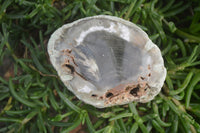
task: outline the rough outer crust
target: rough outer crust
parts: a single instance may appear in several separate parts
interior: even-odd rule
[[[68,88],[71,91],[80,99],[87,103],[97,107],[102,108],[111,106],[116,105],[120,105],[128,103],[132,101],[145,102],[147,102],[153,99],[160,91],[163,85],[166,75],[166,68],[165,70],[163,59],[159,48],[149,39],[147,34],[144,31],[134,24],[128,21],[112,16],[103,15],[99,15],[99,16],[88,17],[86,18],[80,19],[72,23],[64,25],[53,33],[48,43],[48,51],[50,58],[50,60],[52,64],[58,73],[58,74],[63,82]],[[76,72],[74,68],[77,67],[76,63],[74,59],[73,55],[70,55],[71,51],[68,49],[63,49],[63,54],[66,54],[69,58],[65,60],[64,64],[69,65],[66,70],[63,65],[63,68],[69,74],[65,75],[63,73],[63,69],[61,72],[60,64],[56,64],[56,58],[60,55],[60,51],[55,50],[55,45],[57,41],[61,41],[59,40],[64,37],[64,32],[69,28],[77,24],[82,21],[91,19],[95,19],[96,18],[108,19],[111,20],[116,21],[125,25],[133,27],[136,31],[139,31],[146,40],[146,45],[142,46],[144,51],[146,51],[151,55],[153,60],[157,60],[153,66],[148,65],[148,69],[152,71],[145,77],[140,77],[137,82],[126,84],[117,85],[116,87],[106,91],[103,95],[91,94],[91,98],[96,99],[96,102],[86,99],[79,95],[77,93],[69,83],[75,76],[79,78],[81,78],[85,80],[80,74]],[[156,74],[157,74],[157,78],[155,77],[154,79],[150,80],[146,81],[146,78],[150,78],[155,75]],[[120,88],[121,89],[116,89],[116,88]],[[70,65],[73,64],[72,66]]]

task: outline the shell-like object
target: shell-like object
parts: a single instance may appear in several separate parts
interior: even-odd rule
[[[48,43],[48,51],[51,61],[59,76],[67,88],[75,94],[80,100],[99,108],[109,107],[109,106],[126,104],[133,101],[143,102],[147,102],[153,99],[160,91],[163,85],[166,75],[166,71],[161,53],[158,47],[149,39],[147,34],[144,31],[134,24],[128,21],[116,17],[103,15],[89,17],[81,19],[69,24],[64,25],[53,33]]]

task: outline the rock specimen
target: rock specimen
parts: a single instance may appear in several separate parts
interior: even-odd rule
[[[71,91],[81,100],[96,107],[101,108],[117,105],[122,105],[134,101],[143,102],[147,102],[153,99],[160,91],[163,85],[166,75],[166,71],[161,53],[158,47],[149,39],[147,34],[136,25],[123,19],[111,16],[100,15],[81,19],[69,24],[67,24],[56,30],[51,37],[48,44],[48,51],[51,62],[56,70],[61,79],[66,86]]]

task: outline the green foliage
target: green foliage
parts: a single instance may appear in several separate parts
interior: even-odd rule
[[[196,0],[188,1],[177,1],[173,0],[165,1],[151,0],[153,1],[143,0],[28,0],[0,0],[0,62],[1,68],[5,67],[6,60],[12,61],[5,71],[11,73],[9,79],[5,79],[3,75],[0,78],[0,132],[43,132],[47,133],[60,132],[66,133],[82,125],[81,129],[87,132],[108,133],[122,132],[127,133],[141,132],[145,133],[152,132],[165,132],[170,133],[181,132],[186,133],[191,132],[195,133],[200,132],[200,68],[200,1]],[[128,105],[118,106],[102,109],[97,109],[80,101],[65,87],[57,76],[55,71],[50,63],[46,50],[47,46],[47,42],[51,33],[64,24],[85,17],[101,14],[111,15],[120,17],[135,23],[149,34],[152,41],[160,47],[168,71],[166,81],[161,92],[153,101],[144,104],[140,103],[129,103]]]

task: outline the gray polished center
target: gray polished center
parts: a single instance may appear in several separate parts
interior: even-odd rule
[[[78,72],[84,77],[92,83],[99,88],[109,87],[113,87],[125,81],[130,81],[134,77],[140,73],[139,67],[141,66],[142,62],[142,54],[140,49],[129,42],[115,35],[115,34],[104,31],[97,31],[91,33],[86,36],[82,44],[76,47],[76,49],[74,53],[75,57],[75,61],[79,67],[80,68]],[[91,63],[91,61],[95,62],[99,70],[95,71],[91,71],[90,67],[93,67]],[[89,64],[87,63],[83,64],[83,62],[89,62]],[[86,57],[88,58],[83,58]]]

